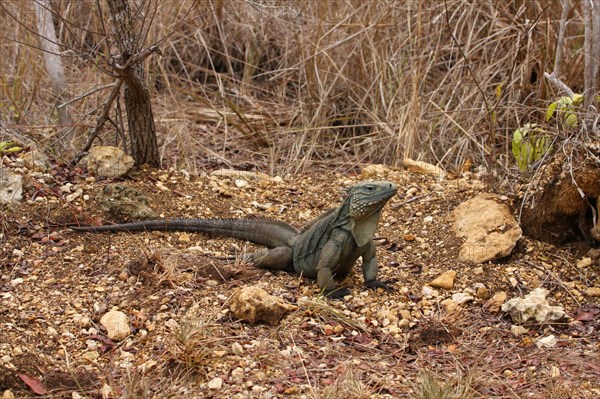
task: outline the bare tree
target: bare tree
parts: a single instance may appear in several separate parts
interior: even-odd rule
[[[52,82],[52,88],[58,104],[66,101],[65,74],[64,69],[60,55],[60,51],[53,22],[53,15],[50,9],[50,0],[37,0],[35,3],[35,11],[37,24],[37,28],[44,57],[46,70]],[[64,146],[71,148],[73,132],[72,122],[67,107],[56,107],[61,133],[60,143]]]
[[[584,46],[585,65],[584,78],[584,106],[587,108],[592,104],[598,88],[599,69],[600,43],[600,0],[582,0],[584,21],[585,25]]]
[[[124,94],[131,145],[132,155],[137,165],[146,164],[158,167],[160,162],[155,128],[149,93],[144,81],[144,69],[140,57],[141,45],[140,40],[144,35],[135,36],[136,31],[135,24],[130,9],[128,0],[108,0],[109,9],[114,27],[115,37],[120,53],[113,65],[114,69],[125,83]]]

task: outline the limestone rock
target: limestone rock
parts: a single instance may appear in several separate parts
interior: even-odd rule
[[[584,257],[577,262],[577,267],[580,268],[584,268],[588,267],[592,265],[592,259],[589,257]]]
[[[569,319],[562,306],[550,306],[546,298],[548,291],[542,288],[537,288],[523,298],[514,298],[510,300],[502,305],[502,311],[507,312],[515,322],[521,324],[530,321],[534,321],[538,323],[543,323],[562,322]]]
[[[502,203],[499,197],[494,194],[485,193],[477,196],[460,204],[452,213],[454,222],[453,229],[457,237],[466,238],[460,249],[459,260],[475,263],[481,263],[505,257],[509,255],[522,235],[522,231],[508,207]]]
[[[433,287],[449,290],[453,288],[456,275],[456,271],[450,270],[443,273],[433,280],[430,284]]]
[[[485,307],[490,311],[488,312],[494,313],[498,312],[503,305],[507,298],[507,293],[503,291],[498,291],[500,292],[496,292],[485,304]]]
[[[586,295],[593,297],[600,297],[600,287],[590,287],[585,291]]]
[[[520,336],[528,333],[528,331],[525,327],[517,325],[512,325],[510,331],[511,329],[511,333],[515,336]]]
[[[22,197],[23,184],[23,180],[21,175],[13,173],[4,168],[0,167],[0,203],[4,203],[15,202],[21,201]]]
[[[551,335],[537,339],[535,343],[538,348],[546,348],[546,349],[554,347],[557,343],[557,338],[553,335],[551,333]]]
[[[365,166],[361,172],[360,179],[369,179],[375,177],[379,177],[387,175],[390,171],[390,168],[382,164],[370,164]]]
[[[134,159],[118,148],[110,146],[97,146],[91,148],[87,157],[86,156],[88,169],[97,176],[112,178],[120,177],[124,175],[134,166]]]
[[[234,180],[244,180],[247,182],[248,180],[257,181],[270,181],[271,177],[265,173],[250,171],[245,171],[230,169],[220,169],[212,172],[210,177],[216,177],[229,178]]]
[[[223,383],[223,379],[219,377],[215,377],[217,378],[214,378],[207,383],[208,388],[212,390],[218,390],[222,388]]]
[[[24,166],[28,169],[34,171],[47,172],[50,168],[50,163],[48,158],[43,152],[36,150],[32,150],[23,156]]]
[[[487,299],[489,296],[489,291],[487,287],[484,287],[486,286],[482,284],[476,287],[476,294],[477,298],[482,299]]]
[[[120,341],[126,338],[130,333],[129,319],[123,312],[115,310],[111,310],[102,316],[100,322],[102,326],[104,326],[107,331],[107,335],[109,339],[116,341]]]
[[[452,295],[452,300],[453,300],[458,304],[463,304],[474,301],[474,297],[470,294],[468,293],[462,292],[460,293],[456,293]]]
[[[297,307],[286,302],[282,299],[269,294],[260,287],[252,286],[238,289],[232,296],[229,309],[236,318],[240,319],[252,324],[263,322],[270,325],[277,325],[288,313],[297,309]]]
[[[157,213],[149,207],[149,199],[137,190],[124,184],[115,184],[106,185],[95,198],[101,208],[106,212],[114,219],[118,221],[125,221],[149,219],[158,217]]]
[[[415,173],[422,174],[433,175],[437,176],[442,179],[446,177],[446,172],[442,169],[434,165],[425,162],[417,161],[407,158],[403,159],[403,166],[409,171]]]
[[[441,301],[441,303],[444,307],[447,313],[450,313],[457,309],[459,306],[459,304],[457,302],[450,298],[448,298]]]

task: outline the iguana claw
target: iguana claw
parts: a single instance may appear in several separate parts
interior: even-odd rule
[[[393,287],[390,286],[384,282],[379,280],[373,280],[365,282],[365,286],[371,289],[374,289],[381,288],[387,291],[394,291]]]
[[[351,295],[351,292],[348,288],[344,287],[340,287],[342,288],[325,289],[324,291],[324,295],[329,298],[334,299],[344,299],[342,298],[348,295]]]

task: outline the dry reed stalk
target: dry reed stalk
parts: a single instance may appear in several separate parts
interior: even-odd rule
[[[338,164],[350,168],[364,163],[383,162],[397,166],[406,155],[455,168],[469,158],[476,164],[492,163],[504,169],[513,166],[510,144],[513,130],[527,122],[542,121],[547,104],[557,98],[541,77],[552,66],[562,8],[560,3],[521,0],[504,4],[491,1],[465,3],[460,0],[408,2],[367,2],[356,0],[335,0],[328,2],[303,2],[291,0],[250,1],[147,0],[139,4],[152,10],[153,18],[145,20],[149,44],[160,39],[164,56],[147,60],[148,79],[161,120],[175,110],[187,110],[180,122],[158,123],[164,157],[175,157],[179,165],[197,169],[207,158],[230,159],[235,149],[251,162],[276,173],[297,172],[316,164]],[[72,57],[64,57],[72,97],[109,83],[109,79],[93,70],[104,65],[110,53],[104,34],[109,27],[105,11],[93,2],[58,2],[54,11],[69,23],[59,22],[59,41]],[[40,58],[35,49],[4,39],[0,45],[7,58],[0,61],[0,67],[22,64],[23,71],[12,71],[22,83],[3,82],[12,89],[12,100],[19,108],[28,107],[28,113],[0,113],[3,123],[20,125],[25,117],[39,122],[50,108],[48,92],[32,93],[35,82],[46,81],[43,71],[34,72],[35,66],[24,64],[24,53]],[[583,57],[577,50],[583,39],[577,34],[583,22],[576,9],[571,11],[565,37],[561,80],[578,92],[583,86]],[[33,21],[26,11],[17,15],[21,25],[7,14],[26,7],[16,0],[7,0],[0,9],[4,23],[0,36],[26,42]],[[95,93],[70,106],[81,123],[91,123],[106,93]],[[218,116],[207,122],[201,115],[210,109]],[[113,140],[105,132],[104,141]]]

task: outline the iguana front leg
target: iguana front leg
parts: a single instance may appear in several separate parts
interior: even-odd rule
[[[367,287],[372,289],[381,288],[390,291],[393,289],[385,283],[379,280],[377,280],[378,266],[376,258],[376,251],[375,246],[372,239],[369,244],[369,248],[367,250],[362,256],[363,266],[362,265],[365,284]]]
[[[317,282],[318,286],[326,296],[337,299],[342,298],[347,295],[351,294],[350,290],[344,287],[338,289],[331,270],[339,263],[341,252],[342,244],[332,237],[323,247],[321,251],[317,267]]]

